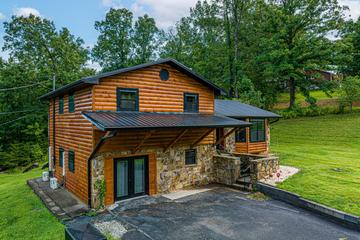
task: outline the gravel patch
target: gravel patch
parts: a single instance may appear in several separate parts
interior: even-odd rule
[[[116,239],[121,239],[123,235],[127,232],[127,229],[119,222],[115,220],[111,220],[111,221],[100,222],[94,223],[94,225],[99,231],[105,235],[109,234]]]
[[[264,179],[263,179],[259,181],[270,185],[276,186],[277,183],[280,183],[284,181],[288,178],[299,172],[299,169],[294,167],[286,166],[280,166],[280,169],[271,177]]]

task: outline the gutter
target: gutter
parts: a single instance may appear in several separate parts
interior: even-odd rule
[[[281,119],[279,118],[277,118],[273,121],[269,121],[269,124],[272,124],[277,122]]]
[[[87,164],[88,182],[88,206],[90,210],[91,208],[91,162],[93,158],[100,148],[108,139],[113,137],[116,136],[116,131],[107,131],[105,135],[100,139],[91,153],[88,159]]]

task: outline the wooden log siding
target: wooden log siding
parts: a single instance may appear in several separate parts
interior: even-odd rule
[[[135,88],[139,89],[139,111],[148,112],[183,112],[183,108],[184,92],[197,93],[199,94],[199,112],[211,114],[214,112],[214,91],[208,87],[171,67],[165,64],[163,65],[158,65],[106,78],[101,80],[101,84],[94,86],[94,110],[105,110],[116,111],[116,90],[118,87],[127,88]],[[167,81],[162,81],[159,76],[159,72],[161,68],[167,69],[171,75]]]
[[[237,142],[235,145],[235,151],[241,153],[259,154],[260,153],[268,153],[269,135],[269,122],[267,118],[265,121],[265,135],[266,137],[265,141],[261,142],[250,142],[250,128],[246,128],[246,142]]]
[[[68,189],[82,200],[83,202],[87,202],[88,195],[87,194],[87,160],[93,148],[93,128],[90,122],[83,118],[81,114],[82,111],[87,111],[92,110],[92,88],[91,87],[74,92],[75,104],[75,112],[69,114],[68,107],[68,95],[64,95],[64,114],[58,114],[59,105],[58,98],[56,98],[55,109],[55,132],[55,140],[56,144],[55,149],[56,162],[55,171],[55,176],[59,181],[63,181],[62,176],[62,167],[59,166],[59,148],[64,148],[65,154],[66,187]],[[68,168],[68,154],[69,150],[73,150],[75,154],[75,173],[70,172]],[[49,110],[49,138],[51,147],[53,147],[52,132],[52,103],[50,103]]]

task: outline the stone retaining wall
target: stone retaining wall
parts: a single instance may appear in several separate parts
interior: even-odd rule
[[[272,177],[279,169],[279,161],[278,157],[270,157],[266,158],[262,158],[254,160],[250,160],[250,164],[251,179],[253,183],[257,182],[257,181],[268,177]]]
[[[214,155],[214,181],[218,183],[229,185],[230,185],[234,184],[239,177],[240,173],[240,158],[238,157],[233,156],[224,154],[218,155]]]

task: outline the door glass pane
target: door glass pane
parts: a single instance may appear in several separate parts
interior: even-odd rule
[[[134,186],[134,192],[135,194],[145,192],[145,168],[144,159],[142,158],[138,159],[135,159],[134,162],[134,179],[135,183]]]
[[[126,160],[122,160],[117,162],[117,197],[123,197],[128,195],[128,161]]]

